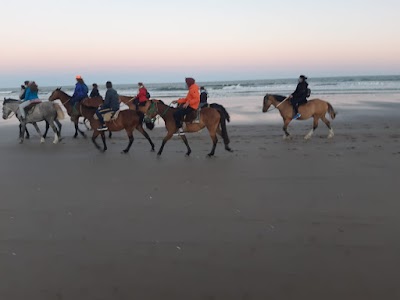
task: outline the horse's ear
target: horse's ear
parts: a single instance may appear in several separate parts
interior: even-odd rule
[[[62,89],[62,87],[60,87],[56,89],[58,90],[58,91]]]

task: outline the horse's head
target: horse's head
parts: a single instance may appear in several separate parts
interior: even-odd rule
[[[18,100],[8,99],[4,98],[2,110],[2,116],[4,120],[8,119],[11,114],[11,113],[15,112],[18,107],[19,102]]]
[[[60,99],[61,95],[61,87],[57,88],[57,89],[53,91],[48,100],[50,101],[54,101]]]
[[[265,113],[266,113],[272,104],[272,100],[270,99],[271,95],[267,94],[266,94],[263,101],[263,107],[262,112]]]

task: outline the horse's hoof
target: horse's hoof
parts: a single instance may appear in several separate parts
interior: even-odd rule
[[[307,135],[303,138],[306,140],[310,140],[311,138],[311,136]]]
[[[129,150],[124,150],[120,152],[122,153],[120,154],[127,154]]]
[[[190,156],[191,152],[192,151],[188,152],[187,152],[185,156],[188,157]]]
[[[225,150],[232,153],[233,152],[234,152],[231,148],[227,147],[226,146]]]
[[[290,134],[289,136],[284,135],[283,138],[285,140],[290,140],[291,138]]]
[[[210,153],[206,156],[209,158],[211,158],[215,155],[211,153]]]
[[[25,139],[30,139],[30,136],[26,136]]]
[[[21,140],[20,139],[19,144],[23,144],[23,140]]]
[[[45,143],[45,139],[42,137],[40,141],[40,143]]]
[[[73,138],[76,139],[77,137],[77,135],[74,135]]]

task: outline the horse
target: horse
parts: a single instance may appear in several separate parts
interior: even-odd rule
[[[50,127],[49,123],[45,120],[46,123],[45,132],[42,137],[46,139],[48,131]],[[57,118],[54,121],[56,124],[58,128],[58,130],[61,136],[61,134],[62,124],[59,122]],[[30,138],[30,134],[27,128],[25,128],[25,134],[26,132],[25,139],[29,139]],[[19,127],[19,137],[22,133],[22,125],[20,122]],[[4,100],[9,100],[18,101],[20,100],[8,98],[4,98]],[[35,126],[34,123],[33,126]]]
[[[81,103],[78,103],[75,108],[71,105],[70,100],[71,96],[68,96],[68,98],[59,99],[67,111],[68,115],[71,116],[71,120],[74,124],[75,128],[75,133],[73,137],[76,138],[78,137],[78,132],[82,137],[86,138],[86,134],[81,130],[80,129],[78,125],[79,123],[79,117],[82,116],[81,113],[80,107]],[[53,97],[54,91],[50,96],[48,100],[53,101],[58,100]],[[89,98],[91,99],[95,99],[93,100],[101,102],[103,101],[101,97],[98,97],[94,98]],[[74,113],[74,109],[76,110],[76,114],[74,117],[73,111]],[[61,87],[57,89],[61,91]]]
[[[312,99],[314,100],[309,100],[306,104],[300,105],[299,110],[301,116],[298,120],[306,120],[312,118],[314,118],[313,127],[310,131],[305,137],[306,140],[310,139],[317,128],[320,119],[325,123],[329,130],[328,138],[333,138],[334,132],[329,121],[326,117],[327,112],[333,121],[337,114],[332,106],[329,102],[319,99]],[[277,110],[279,110],[284,122],[283,130],[285,134],[284,139],[290,138],[290,135],[287,129],[288,126],[292,120],[294,115],[293,112],[293,106],[288,102],[286,97],[278,95],[266,94],[263,100],[263,113],[266,113],[272,104]]]
[[[114,119],[106,123],[109,131],[120,131],[125,129],[129,139],[129,143],[127,147],[121,153],[128,153],[134,140],[133,135],[133,131],[136,129],[148,140],[151,146],[151,151],[154,151],[155,146],[147,133],[143,128],[142,124],[144,116],[143,113],[140,117],[135,111],[131,110],[122,110],[124,111],[119,111],[118,116]],[[93,130],[92,141],[96,148],[100,150],[100,146],[97,144],[96,139],[100,134],[103,142],[103,149],[100,151],[105,152],[107,149],[107,147],[105,139],[105,135],[103,131],[100,132],[96,129],[100,127],[100,122],[94,117],[97,107],[95,104],[91,104],[96,107],[89,107],[82,104],[80,107],[80,112],[83,117],[89,120],[91,127]],[[71,97],[59,88],[53,91],[49,99],[51,101],[59,99],[63,104]]]
[[[211,104],[207,107],[203,107],[200,112],[200,123],[195,123],[185,122],[186,124],[185,132],[197,132],[206,127],[208,130],[213,143],[212,149],[208,156],[209,157],[214,156],[217,143],[218,142],[217,135],[218,133],[223,138],[226,151],[233,152],[229,145],[230,141],[227,133],[226,122],[230,122],[230,117],[224,106],[217,104]],[[164,119],[167,132],[167,134],[164,138],[160,149],[157,156],[161,156],[166,142],[176,133],[178,129],[176,126],[173,114],[177,109],[166,105],[162,100],[149,100],[151,104],[146,113],[146,118],[154,120],[157,115]],[[181,137],[187,148],[186,156],[189,156],[192,152],[187,140],[186,136],[181,134]]]
[[[22,126],[20,132],[20,143],[23,143],[24,139],[24,135],[26,128],[26,124],[29,123],[33,124],[38,133],[41,137],[41,143],[45,142],[44,138],[41,134],[40,130],[36,123],[44,120],[48,122],[50,126],[54,131],[55,135],[53,143],[55,144],[59,143],[60,133],[54,123],[56,119],[64,119],[64,114],[61,108],[58,104],[47,102],[43,102],[36,104],[30,113],[28,113],[25,119],[21,120],[19,109],[20,100],[8,99],[3,100],[3,119],[6,119],[10,117],[11,113],[14,113],[20,121]]]

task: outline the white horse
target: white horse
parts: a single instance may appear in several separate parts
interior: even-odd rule
[[[54,123],[56,119],[61,120],[64,118],[64,114],[61,108],[58,104],[47,102],[37,103],[27,115],[26,118],[22,120],[19,110],[19,105],[22,101],[11,99],[5,99],[3,102],[3,119],[8,119],[13,112],[20,121],[22,126],[20,132],[20,143],[23,143],[24,139],[24,133],[26,128],[26,124],[30,123],[34,126],[38,133],[41,137],[41,143],[45,142],[44,138],[41,134],[40,130],[36,123],[42,121],[47,121],[53,130],[55,134],[53,143],[56,144],[59,142],[60,134]]]

